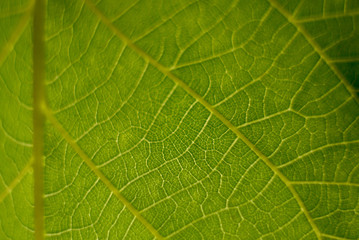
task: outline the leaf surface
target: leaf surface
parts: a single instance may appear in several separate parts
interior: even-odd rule
[[[0,3],[0,93],[0,239],[34,239],[34,210],[44,208],[44,232],[46,239],[318,239],[359,239],[359,123],[358,118],[359,6],[356,0],[316,1],[299,0],[207,1],[110,1],[46,1],[44,46],[46,50],[45,65],[46,106],[40,106],[47,121],[44,126],[44,193],[38,192],[32,165],[32,149],[40,144],[33,140],[33,90],[32,35],[37,33],[32,18],[33,2],[7,0]],[[43,207],[34,202],[34,193],[44,196]]]

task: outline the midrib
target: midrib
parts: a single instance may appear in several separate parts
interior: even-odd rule
[[[173,82],[179,86],[199,102],[210,112],[215,116],[225,125],[255,153],[259,158],[263,160],[266,165],[276,174],[287,187],[290,191],[296,200],[302,212],[303,212],[314,231],[318,239],[321,239],[321,234],[318,228],[311,217],[303,202],[291,183],[269,159],[227,119],[210,104],[201,96],[198,94],[185,83],[180,79],[172,73],[170,69],[161,64],[141,49],[129,38],[124,34],[105,16],[102,13],[90,0],[84,0],[87,5],[102,22],[118,37],[129,47],[132,49],[144,59],[173,81]]]

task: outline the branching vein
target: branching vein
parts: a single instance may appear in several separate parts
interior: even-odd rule
[[[90,0],[85,0],[85,2],[88,6],[101,21],[116,35],[129,47],[133,49],[134,51],[169,78],[176,84],[186,91],[190,95],[203,105],[203,106],[221,121],[247,145],[258,157],[264,161],[269,168],[283,181],[294,197],[299,205],[301,210],[305,215],[308,221],[312,227],[318,239],[321,239],[320,231],[314,222],[304,204],[298,193],[295,191],[294,187],[291,183],[286,177],[268,158],[227,119],[204,99],[203,97],[198,94],[192,89],[184,82],[172,73],[170,69],[164,66],[157,61],[133,43],[133,41],[125,35],[105,16],[97,8]]]

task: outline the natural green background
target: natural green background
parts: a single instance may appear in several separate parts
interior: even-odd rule
[[[95,11],[90,2],[78,0],[48,0],[46,10],[46,92],[48,105],[57,120],[77,144],[121,193],[164,238],[180,239],[359,239],[359,107],[358,103],[359,75],[359,0],[217,0],[137,0],[103,0],[94,2]],[[33,173],[31,168],[32,136],[32,0],[0,0],[0,239],[34,239],[33,198]],[[45,229],[47,239],[154,239],[153,235],[124,205],[84,162],[60,132],[48,120],[45,127]],[[129,45],[119,31],[140,49]],[[238,130],[250,141],[240,137]],[[149,62],[147,56],[155,60]]]

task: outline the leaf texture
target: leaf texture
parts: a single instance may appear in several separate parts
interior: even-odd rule
[[[44,61],[46,104],[39,106],[46,120],[44,127],[44,150],[43,207],[34,200],[37,173],[32,170],[33,151],[39,144],[33,140],[33,111],[34,107],[33,84],[33,34],[37,33],[32,20],[34,1],[7,0],[0,3],[0,103],[0,239],[34,239],[35,229],[41,229],[45,239],[359,239],[359,133],[358,74],[359,64],[359,5],[357,0],[263,0],[173,1],[143,0],[133,1],[47,0],[45,10]],[[35,212],[39,207],[44,209],[44,227],[39,226]]]

